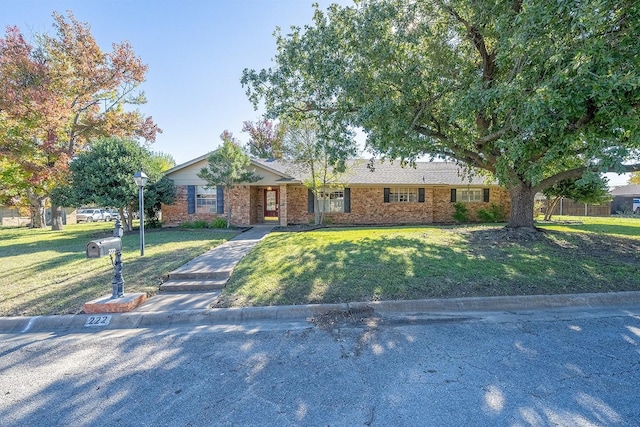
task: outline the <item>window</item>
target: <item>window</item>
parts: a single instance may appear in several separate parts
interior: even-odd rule
[[[484,198],[483,197],[483,189],[458,189],[457,194],[457,200],[460,202],[483,202]]]
[[[203,213],[217,213],[217,187],[196,186],[196,208],[198,212]]]
[[[344,189],[323,189],[318,192],[319,212],[337,212],[341,213],[345,211],[344,208]]]
[[[389,188],[389,202],[394,203],[414,202],[418,202],[418,188]]]

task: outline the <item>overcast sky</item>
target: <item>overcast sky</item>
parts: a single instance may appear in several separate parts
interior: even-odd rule
[[[136,53],[150,67],[143,87],[149,101],[139,109],[146,115],[151,116],[163,131],[150,149],[171,154],[179,164],[205,154],[220,145],[219,135],[225,130],[229,130],[244,143],[249,136],[241,131],[243,121],[260,119],[261,111],[254,111],[239,82],[244,68],[260,69],[269,67],[276,52],[275,40],[272,35],[277,25],[285,30],[294,24],[300,26],[310,23],[313,15],[312,3],[317,2],[323,10],[331,3],[351,4],[351,0],[41,0],[0,0],[0,24],[3,29],[9,25],[17,25],[28,39],[35,33],[53,32],[52,12],[72,11],[77,20],[89,23],[93,34],[104,51],[111,51],[111,43],[129,40]],[[610,176],[612,185],[626,184],[626,177]]]

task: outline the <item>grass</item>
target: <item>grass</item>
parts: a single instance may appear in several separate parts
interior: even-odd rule
[[[321,303],[450,297],[601,292],[640,290],[640,218],[598,218],[556,217],[552,223],[539,223],[545,233],[519,234],[505,231],[502,225],[336,228],[297,233],[271,233],[237,267],[218,303],[219,307]],[[0,273],[0,316],[41,315],[79,313],[84,303],[100,296],[110,294],[113,269],[109,258],[86,259],[84,249],[89,240],[111,235],[112,223],[68,225],[62,232],[21,228],[0,229],[0,257],[3,261]],[[236,234],[232,231],[204,229],[196,230],[165,229],[146,231],[145,257],[139,257],[139,236],[137,232],[125,235],[123,241],[125,291],[154,293],[167,273]]]
[[[593,218],[557,217],[553,223],[539,223],[545,233],[521,234],[506,231],[502,225],[396,227],[348,228],[325,229],[301,233],[272,233],[239,264],[217,304],[221,307],[318,303],[454,297],[602,292],[640,290],[640,218]]]
[[[2,261],[0,272],[0,316],[42,315],[79,313],[84,303],[101,296],[111,294],[112,288],[113,269],[110,258],[85,259],[85,247],[88,242],[97,238],[111,235],[114,223],[91,223],[65,226],[64,231],[59,231],[19,228],[0,228],[0,257]],[[123,274],[125,282],[124,288],[126,293],[145,292],[151,295],[156,292],[164,276],[196,256],[218,245],[237,234],[231,231],[165,229],[161,230],[145,230],[145,257],[139,257],[139,234],[135,231],[123,236]]]

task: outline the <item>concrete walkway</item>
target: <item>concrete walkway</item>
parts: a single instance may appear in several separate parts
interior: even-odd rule
[[[209,251],[195,258],[177,269],[169,273],[169,280],[160,285],[160,292],[149,299],[135,310],[137,311],[147,312],[154,311],[167,311],[197,309],[205,309],[212,303],[226,284],[238,262],[254,248],[276,225],[258,225]]]

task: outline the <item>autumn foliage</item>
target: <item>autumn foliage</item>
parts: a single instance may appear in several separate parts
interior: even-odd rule
[[[55,35],[37,35],[34,45],[28,43],[17,27],[8,27],[4,38],[0,38],[0,161],[21,168],[23,179],[0,188],[0,198],[18,187],[24,189],[20,194],[28,199],[32,209],[35,226],[42,226],[42,210],[51,191],[68,177],[68,163],[77,153],[87,149],[96,138],[111,136],[140,139],[153,142],[160,131],[151,118],[128,106],[146,103],[145,94],[137,89],[144,80],[148,68],[134,52],[129,42],[113,43],[111,52],[103,52],[92,35],[88,24],[77,21],[70,11],[66,17],[53,12]],[[54,209],[53,216],[55,229],[56,213]]]

